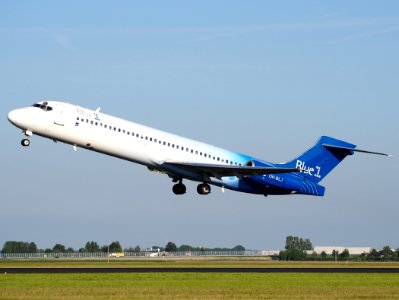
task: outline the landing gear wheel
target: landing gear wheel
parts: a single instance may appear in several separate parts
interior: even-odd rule
[[[24,139],[21,141],[21,145],[25,147],[29,146],[30,144],[30,140],[28,139]]]
[[[211,188],[210,185],[209,185],[205,183],[201,184],[200,183],[197,187],[197,190],[198,194],[205,195],[209,194],[211,192]]]
[[[174,194],[179,195],[185,194],[186,192],[186,186],[183,184],[182,183],[178,183],[178,184],[173,185],[173,190]]]

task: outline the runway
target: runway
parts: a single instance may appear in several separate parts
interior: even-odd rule
[[[233,268],[161,268],[150,268],[152,267],[144,268],[115,268],[112,267],[108,268],[0,268],[0,274],[31,274],[64,273],[136,273],[215,273],[399,273],[399,268],[339,268]]]

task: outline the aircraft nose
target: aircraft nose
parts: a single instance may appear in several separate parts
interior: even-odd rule
[[[21,122],[23,122],[25,118],[24,117],[24,113],[23,109],[17,109],[10,111],[8,114],[8,120],[13,124],[18,127],[22,126],[21,125]]]
[[[13,110],[9,112],[8,115],[8,119],[11,123],[15,124],[15,123],[18,118],[18,112],[17,110]]]

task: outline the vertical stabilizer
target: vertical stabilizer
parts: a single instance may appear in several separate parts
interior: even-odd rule
[[[304,176],[316,183],[320,182],[328,174],[348,155],[352,155],[356,147],[357,146],[340,140],[325,136],[322,136],[312,148],[288,163],[282,164],[285,167],[298,168]]]

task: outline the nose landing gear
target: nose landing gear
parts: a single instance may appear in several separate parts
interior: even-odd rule
[[[26,138],[25,138],[21,140],[21,145],[25,147],[28,147],[30,144],[30,140]],[[22,133],[27,137],[29,137],[33,135],[32,131],[28,130],[23,130]]]
[[[21,141],[21,145],[25,147],[28,147],[30,144],[30,140],[28,139],[24,139]]]

